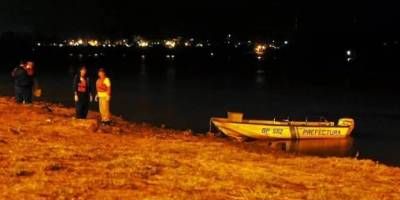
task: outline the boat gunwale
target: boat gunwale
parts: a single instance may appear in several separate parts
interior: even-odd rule
[[[211,118],[211,121],[216,120],[222,123],[240,124],[256,125],[271,126],[280,126],[297,127],[309,127],[320,128],[324,127],[329,128],[351,128],[351,126],[340,126],[336,125],[332,126],[327,126],[309,125],[293,125],[289,124],[283,125],[275,124],[271,124],[255,123],[245,122],[245,120],[241,121],[243,122],[238,122],[230,121],[226,118]],[[281,122],[283,121],[279,121],[277,122]],[[249,121],[248,119],[247,121]],[[261,121],[260,119],[259,121]]]

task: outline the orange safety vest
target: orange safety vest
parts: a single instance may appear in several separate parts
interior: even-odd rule
[[[107,92],[108,90],[108,89],[107,85],[104,84],[104,80],[106,79],[99,79],[98,81],[97,79],[96,85],[97,91],[100,92]]]
[[[78,84],[78,89],[77,87],[78,92],[85,93],[87,90],[88,85],[87,80],[88,79],[84,79],[80,78],[80,80]]]

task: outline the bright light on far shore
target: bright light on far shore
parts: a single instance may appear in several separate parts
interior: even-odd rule
[[[265,44],[258,44],[256,45],[254,50],[256,55],[261,56],[263,56],[265,53],[267,49],[267,45]]]
[[[176,47],[176,41],[174,40],[166,40],[164,43],[164,44],[167,48],[172,49]]]
[[[90,46],[95,47],[99,46],[99,42],[96,40],[89,40],[88,43]]]
[[[149,46],[149,42],[144,40],[139,40],[137,43],[139,47],[144,48],[145,48]]]
[[[196,44],[196,47],[201,48],[205,46],[201,43],[197,43],[199,44]]]
[[[71,46],[75,46],[75,42],[72,40],[68,42],[68,45]]]
[[[184,43],[185,47],[190,47],[191,45],[191,43],[190,42],[186,42]]]

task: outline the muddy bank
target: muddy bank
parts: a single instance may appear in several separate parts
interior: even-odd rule
[[[346,158],[323,158],[302,156],[298,157],[279,153],[255,151],[245,145],[222,139],[204,136],[194,136],[190,133],[125,122],[121,119],[115,119],[117,126],[104,128],[97,125],[97,113],[90,113],[90,120],[82,121],[73,119],[73,109],[55,105],[41,103],[30,106],[17,105],[6,98],[0,98],[0,199],[7,199],[223,199],[375,199],[400,199],[400,169],[378,164],[371,161]]]

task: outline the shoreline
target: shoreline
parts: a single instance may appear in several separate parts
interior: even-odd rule
[[[189,131],[181,131],[159,128],[146,124],[136,124],[115,117],[116,127],[99,127],[96,119],[98,114],[90,111],[89,120],[73,120],[74,109],[58,105],[41,102],[31,106],[17,105],[10,98],[0,97],[0,195],[0,199],[70,199],[74,198],[91,199],[103,198],[110,199],[286,199],[400,199],[400,168],[387,166],[368,160],[360,160],[349,158],[299,156],[276,152],[258,151],[243,144],[209,136],[195,135]]]

